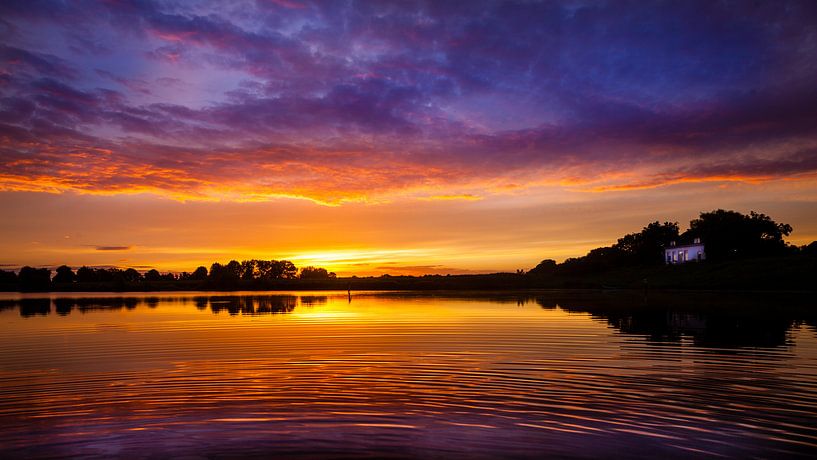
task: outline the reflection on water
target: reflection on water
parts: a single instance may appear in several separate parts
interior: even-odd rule
[[[90,298],[76,297],[4,299],[0,299],[0,310],[18,308],[21,316],[47,315],[53,311],[60,315],[68,315],[75,309],[82,313],[97,310],[110,310],[133,309],[141,305],[155,309],[161,302],[193,302],[199,310],[209,309],[215,313],[225,311],[232,315],[242,314],[247,315],[292,312],[299,300],[302,305],[318,305],[327,302],[328,296],[263,295],[211,295],[206,296],[180,297],[176,296],[168,297],[94,297]]]
[[[359,293],[350,300],[344,293],[246,293],[93,294],[45,297],[8,295],[0,301],[0,457],[212,456],[419,457],[635,457],[711,455],[776,457],[813,455],[817,450],[817,314],[812,299],[726,295],[559,292],[508,294],[422,293]]]

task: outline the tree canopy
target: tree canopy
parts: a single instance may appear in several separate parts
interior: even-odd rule
[[[703,213],[690,222],[689,229],[680,234],[678,222],[663,222],[655,221],[642,228],[640,232],[628,234],[620,238],[611,246],[593,249],[583,257],[570,258],[559,264],[548,258],[527,273],[538,276],[552,274],[580,274],[601,272],[621,267],[656,266],[664,263],[663,250],[673,242],[692,243],[697,237],[704,243],[707,260],[717,261],[729,258],[760,257],[785,254],[791,251],[798,251],[805,254],[815,249],[810,245],[800,249],[786,244],[784,237],[791,234],[792,228],[789,224],[779,223],[764,214],[752,211],[747,215],[738,212],[719,209]]]
[[[328,272],[325,268],[321,268],[308,266],[301,269],[300,276],[299,274],[300,279],[333,279],[337,277],[334,272]]]
[[[52,281],[55,283],[73,283],[77,277],[71,268],[65,265],[62,265],[56,269],[56,274]]]
[[[737,258],[781,254],[786,251],[786,244],[783,238],[791,234],[792,230],[790,225],[776,222],[766,215],[752,211],[747,216],[738,212],[720,209],[709,212],[701,213],[699,218],[690,221],[690,228],[683,235],[685,239],[700,238],[704,245],[708,260],[722,260],[728,258]]]
[[[654,265],[662,263],[664,259],[664,248],[679,238],[679,227],[677,222],[667,222],[661,223],[655,221],[642,228],[641,232],[628,234],[618,240],[613,248],[617,249],[627,258],[629,263],[640,265]]]
[[[23,266],[18,274],[18,282],[21,291],[46,291],[50,289],[51,271],[46,268],[35,268],[28,266]]]

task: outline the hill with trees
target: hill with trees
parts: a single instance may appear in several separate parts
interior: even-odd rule
[[[748,289],[812,289],[817,275],[817,242],[801,247],[789,244],[783,239],[794,231],[789,224],[777,222],[767,215],[753,211],[747,214],[720,209],[704,213],[690,222],[689,228],[682,232],[677,222],[651,222],[639,232],[628,234],[620,238],[612,246],[593,249],[585,256],[567,259],[559,265],[553,259],[545,259],[526,274],[539,280],[539,285],[557,285],[563,287],[609,287],[634,288],[639,286],[665,288]],[[675,242],[679,244],[693,243],[698,238],[705,246],[706,260],[666,266],[664,259],[664,248]]]

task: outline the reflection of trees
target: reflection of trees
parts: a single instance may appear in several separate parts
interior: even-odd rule
[[[544,309],[560,308],[569,312],[586,313],[596,320],[605,322],[622,333],[646,337],[650,343],[679,344],[686,336],[695,346],[726,348],[755,347],[773,347],[789,345],[789,333],[793,327],[806,324],[817,332],[817,307],[808,296],[776,294],[751,294],[687,292],[651,292],[645,296],[643,292],[623,291],[616,292],[582,291],[547,291],[534,294],[434,293],[395,293],[386,295],[394,297],[432,296],[487,301],[493,303],[522,305],[533,303]]]
[[[251,315],[262,314],[288,313],[293,311],[298,303],[298,296],[287,295],[253,296],[206,296],[184,297],[99,297],[77,298],[35,298],[0,300],[0,310],[18,308],[22,316],[48,315],[51,311],[51,303],[58,315],[65,316],[76,310],[82,313],[94,311],[117,310],[126,309],[131,310],[138,307],[159,308],[164,304],[175,302],[192,303],[199,310],[209,309],[214,313],[225,311],[232,315],[241,314]],[[325,304],[329,298],[325,296],[302,296],[300,302],[305,305]]]
[[[0,299],[0,311],[17,308],[19,303],[19,301],[15,299]]]
[[[39,299],[34,298],[30,299],[21,299],[19,305],[21,316],[27,317],[37,315],[48,315],[50,312],[50,299]]]
[[[588,313],[595,319],[602,320],[623,333],[644,336],[651,342],[664,343],[680,343],[685,336],[691,338],[694,345],[704,347],[734,348],[745,347],[774,347],[788,345],[790,328],[801,323],[814,324],[817,313],[808,298],[798,297],[783,298],[779,296],[711,295],[696,293],[655,293],[646,297],[641,295],[575,294],[565,293],[529,299],[546,308],[552,308],[557,305],[566,311]]]
[[[568,312],[587,313],[594,319],[604,321],[622,333],[644,336],[652,343],[679,344],[684,337],[691,338],[694,346],[734,348],[743,347],[774,347],[788,344],[790,329],[801,322],[814,322],[817,312],[809,298],[801,296],[716,294],[688,292],[652,292],[645,296],[642,292],[622,291],[618,292],[580,291],[573,290],[522,294],[472,293],[389,293],[390,297],[408,298],[429,296],[486,301],[493,303],[522,305],[533,303],[544,309],[560,308]]]
[[[306,306],[321,305],[326,304],[328,300],[328,296],[300,296],[300,303]]]
[[[293,311],[297,302],[297,297],[290,295],[277,295],[273,296],[211,296],[209,300],[210,308],[213,313],[218,313],[222,311],[226,311],[230,314],[235,315],[239,313],[251,315],[260,314],[285,313]]]
[[[197,309],[201,310],[205,310],[207,307],[209,299],[205,296],[198,296],[193,299]]]
[[[79,311],[83,313],[98,310],[106,310],[133,309],[137,307],[142,299],[134,297],[112,297],[110,298],[87,298],[65,299],[74,301],[75,304]]]
[[[257,299],[259,303],[256,313],[288,313],[293,311],[296,305],[297,296],[268,296],[266,297],[262,297]]]
[[[556,303],[550,300],[543,297],[538,297],[533,300],[538,304],[542,307],[542,308],[547,310],[554,309],[558,306]]]
[[[383,296],[405,298],[430,296],[463,299],[520,306],[533,303],[544,309],[560,308],[569,312],[587,313],[594,319],[605,322],[622,333],[645,337],[650,343],[679,344],[687,337],[695,346],[727,348],[752,347],[774,347],[788,345],[791,328],[805,325],[817,335],[817,312],[810,298],[799,296],[792,297],[774,296],[651,292],[647,296],[625,292],[613,293],[602,293],[595,291],[555,291],[546,293],[526,294],[402,293]],[[52,302],[57,315],[67,315],[76,309],[82,313],[101,310],[133,309],[139,307],[160,308],[168,303],[193,304],[199,311],[208,309],[213,313],[226,312],[231,315],[260,315],[292,312],[298,304],[305,306],[319,305],[328,302],[328,296],[314,295],[297,296],[291,295],[200,295],[188,297],[104,297],[0,300],[0,310],[19,307],[20,315],[30,317],[50,314]]]
[[[651,309],[641,309],[626,311],[594,312],[597,316],[606,319],[609,324],[627,334],[634,334],[647,336],[651,342],[680,342],[684,336],[692,338],[696,346],[732,348],[737,347],[775,347],[787,344],[788,333],[795,321],[792,317],[784,315],[768,314],[762,316],[746,315],[735,316],[721,312],[685,312],[658,307]],[[582,307],[571,310],[582,311]]]
[[[75,299],[65,298],[58,298],[53,300],[55,307],[55,309],[58,314],[62,316],[69,314],[76,304]]]

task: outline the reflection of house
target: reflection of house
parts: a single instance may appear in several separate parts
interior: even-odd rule
[[[701,315],[688,313],[670,312],[667,318],[668,325],[677,332],[689,335],[693,335],[705,332],[707,327],[707,322],[706,317]]]
[[[692,261],[700,261],[705,259],[704,244],[701,243],[700,238],[695,238],[692,244],[683,245],[677,246],[674,241],[667,247],[665,247],[665,260],[667,264],[677,264]]]

